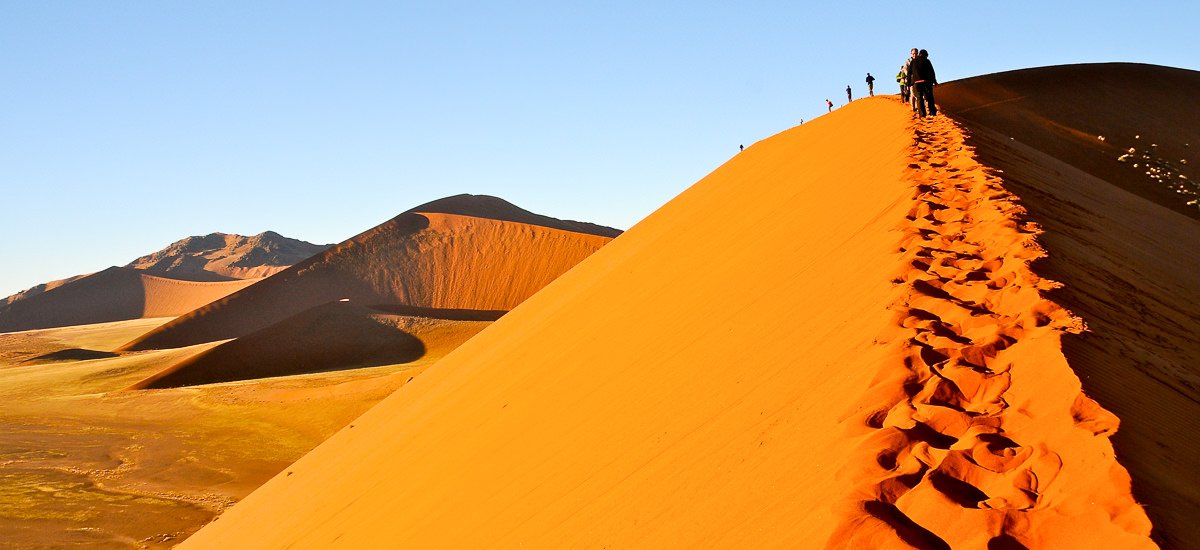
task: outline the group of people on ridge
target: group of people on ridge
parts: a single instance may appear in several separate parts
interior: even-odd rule
[[[938,115],[934,100],[934,87],[937,83],[935,71],[929,59],[927,51],[923,49],[911,48],[910,57],[902,67],[897,75],[896,80],[900,87],[901,100],[910,104],[912,110],[921,117]]]
[[[901,67],[895,79],[900,88],[901,100],[910,105],[911,109],[921,117],[938,115],[934,97],[934,87],[938,84],[933,66],[929,59],[928,50],[912,48],[909,59]],[[873,84],[876,79],[868,72],[866,76],[866,81],[869,96],[873,96]],[[852,89],[848,84],[846,88],[847,102],[853,101]],[[834,106],[832,101],[825,99],[827,110],[831,112]]]

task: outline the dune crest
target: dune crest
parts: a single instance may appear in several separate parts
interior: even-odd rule
[[[1112,548],[1152,547],[1149,520],[1131,496],[1129,474],[1116,462],[1108,437],[1117,431],[1118,419],[1086,396],[1061,351],[1060,334],[1082,332],[1082,321],[1041,295],[1058,285],[1033,273],[1029,263],[1046,255],[1037,242],[1038,226],[1020,221],[1024,212],[997,176],[976,162],[960,128],[945,117],[917,123],[913,164],[916,202],[903,225],[900,297],[892,306],[897,326],[886,335],[900,364],[885,367],[859,408],[868,411],[861,420],[877,430],[864,437],[861,460],[847,465],[840,475],[860,485],[846,506],[848,515],[826,548],[890,547],[908,544],[933,548],[980,548],[1003,544],[1032,548],[1070,548],[1085,540],[1103,540]]]
[[[1121,419],[1121,428],[1111,439],[1122,464],[1133,477],[1133,492],[1154,524],[1153,539],[1165,548],[1187,548],[1200,538],[1200,440],[1196,437],[1196,418],[1200,418],[1200,342],[1200,276],[1200,223],[1187,195],[1169,191],[1143,156],[1148,149],[1174,163],[1191,182],[1199,181],[1200,126],[1187,122],[1200,119],[1200,104],[1193,99],[1200,86],[1200,72],[1147,65],[1114,63],[1047,67],[968,78],[938,87],[943,110],[967,129],[981,163],[1002,170],[1006,188],[1018,195],[1030,218],[1045,229],[1038,242],[1049,254],[1037,262],[1036,271],[1065,285],[1049,293],[1053,299],[1087,321],[1088,332],[1063,335],[1063,350],[1087,393]],[[1136,145],[1137,154],[1123,163],[1120,158]]]

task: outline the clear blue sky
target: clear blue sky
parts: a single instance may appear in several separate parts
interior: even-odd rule
[[[0,1],[0,192],[0,296],[46,281],[126,263],[182,237],[218,231],[249,234],[270,230],[312,242],[337,243],[420,203],[461,192],[497,195],[537,213],[627,228],[751,143],[821,114],[825,97],[842,104],[847,83],[861,95],[866,71],[876,74],[882,91],[893,92],[892,77],[912,46],[928,48],[942,81],[1015,68],[1079,62],[1135,61],[1197,69],[1200,63],[1194,2],[733,2],[442,2],[239,2]]]

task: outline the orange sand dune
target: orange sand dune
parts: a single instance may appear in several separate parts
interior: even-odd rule
[[[274,232],[269,231],[249,237],[235,234],[214,233],[204,236],[192,236],[173,243],[162,250],[136,259],[127,266],[155,275],[177,279],[201,281],[260,278],[267,277],[327,249],[330,245],[318,245],[285,237]]]
[[[266,328],[223,344],[182,361],[135,385],[135,389],[174,387],[413,362],[417,360],[441,357],[476,334],[500,316],[498,311],[481,320],[477,311],[467,320],[449,311],[446,318],[431,317],[437,312],[427,312],[421,317],[391,313],[383,310],[353,305],[345,302],[335,302],[307,310]]]
[[[185,542],[184,547],[325,548],[600,548],[799,547],[864,548],[1149,548],[1149,523],[1129,494],[1128,478],[1107,441],[1117,421],[1082,394],[1058,341],[1079,324],[1039,292],[1054,285],[1028,269],[1038,255],[1036,228],[1016,221],[1020,210],[993,175],[973,161],[956,128],[946,120],[914,126],[906,109],[892,98],[865,99],[749,148],[430,368]]]
[[[238,337],[256,331],[319,304],[346,298],[356,305],[394,304],[427,308],[507,311],[608,242],[617,230],[575,222],[566,222],[529,213],[495,197],[459,195],[417,207],[254,286],[184,316],[124,346],[128,350],[167,348]]]
[[[98,323],[147,317],[163,317],[180,315],[255,283],[258,279],[211,282],[184,281],[148,275],[132,268],[113,267],[64,284],[53,289],[12,303],[0,308],[0,332],[7,332]]]
[[[0,310],[15,302],[36,296],[77,280],[92,275],[89,273],[40,284],[12,295],[0,300]]]
[[[1116,453],[1133,477],[1133,491],[1155,525],[1154,536],[1166,548],[1188,548],[1200,538],[1200,437],[1196,437],[1200,411],[1200,275],[1200,229],[1195,210],[1180,212],[1181,196],[1158,197],[1161,187],[1143,171],[1116,160],[1131,145],[1144,149],[1155,142],[1190,161],[1175,166],[1194,182],[1200,160],[1200,106],[1193,97],[1200,86],[1200,72],[1120,63],[1046,68],[978,77],[941,86],[938,93],[946,111],[964,122],[983,162],[1004,170],[1005,183],[1046,232],[1039,240],[1049,255],[1037,264],[1038,270],[1066,285],[1052,294],[1055,300],[1086,320],[1089,331],[1064,338],[1064,352],[1088,393],[1121,419],[1120,430],[1112,437]],[[1086,130],[1079,139],[1063,138],[1055,149],[1047,144],[1065,128]],[[1003,95],[1024,99],[1001,104],[992,102]]]

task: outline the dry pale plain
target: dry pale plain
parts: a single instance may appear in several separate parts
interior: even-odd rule
[[[1109,439],[1120,421],[1085,395],[1063,352],[1061,338],[1082,331],[1083,322],[1044,295],[1057,285],[1029,267],[1042,256],[1038,229],[995,173],[978,164],[960,129],[946,118],[916,124],[897,100],[878,96],[755,144],[538,293],[342,430],[184,543],[186,548],[695,548],[708,547],[951,548],[1149,548],[1151,523],[1130,492],[1129,475],[1116,459]]]
[[[0,335],[0,478],[0,548],[167,548],[177,543],[437,359],[432,355],[404,365],[193,388],[149,391],[121,391],[159,371],[165,365],[207,349],[211,345],[120,355],[104,352],[170,319],[155,318]]]

